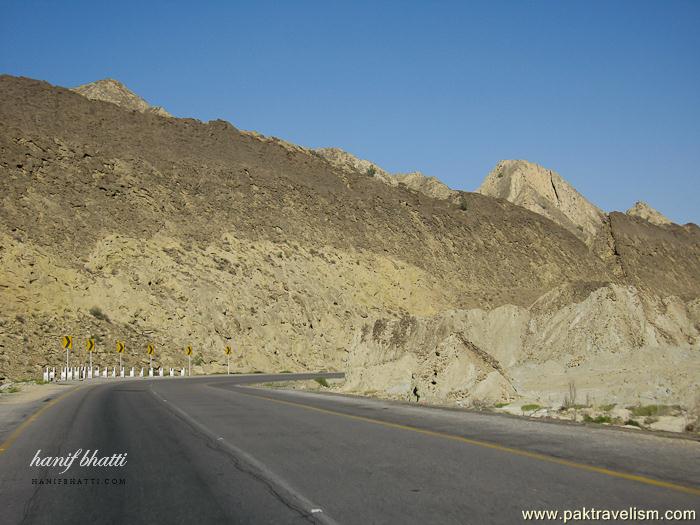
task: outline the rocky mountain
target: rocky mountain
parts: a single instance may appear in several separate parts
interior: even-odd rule
[[[671,224],[670,220],[658,211],[653,208],[646,203],[638,200],[633,207],[627,210],[626,214],[632,216],[639,217],[652,223],[658,225],[666,225]]]
[[[224,345],[233,344],[235,370],[346,370],[346,390],[375,395],[444,403],[483,404],[524,400],[560,404],[570,381],[577,383],[580,395],[601,403],[676,403],[692,408],[700,370],[700,229],[693,225],[660,227],[638,217],[613,212],[602,223],[610,242],[609,259],[594,253],[584,242],[601,212],[584,204],[585,213],[570,211],[582,198],[549,171],[515,161],[503,162],[481,193],[459,193],[459,200],[435,198],[401,181],[389,184],[361,164],[345,166],[326,154],[238,129],[223,121],[164,118],[93,100],[41,81],[0,76],[0,330],[0,375],[9,378],[36,376],[39,366],[59,366],[64,356],[58,342],[64,333],[75,336],[74,360],[86,360],[83,344],[90,335],[98,341],[97,364],[118,363],[115,340],[127,341],[126,365],[142,366],[149,361],[144,346],[156,343],[156,362],[178,367],[187,362],[182,348],[192,344],[198,373],[225,370]],[[499,178],[508,179],[523,203],[538,204],[565,225],[503,198]],[[537,189],[553,186],[547,203],[536,199],[527,172],[537,172]]]
[[[169,113],[161,107],[152,107],[147,102],[130,90],[119,81],[112,79],[104,79],[73,88],[72,90],[92,100],[97,100],[112,103],[122,108],[141,112],[142,113],[152,113],[160,116],[171,117]]]
[[[477,190],[478,193],[492,197],[504,199],[544,216],[565,228],[591,246],[599,236],[603,226],[605,214],[579,193],[558,174],[539,165],[523,160],[505,160],[498,163]]]

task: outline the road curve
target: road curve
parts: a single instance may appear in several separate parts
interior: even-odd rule
[[[700,516],[700,443],[629,432],[530,421],[492,415],[402,405],[372,400],[250,388],[245,383],[318,377],[320,375],[234,376],[120,381],[80,387],[47,409],[16,434],[0,456],[0,524],[120,523],[131,524],[174,523],[522,523],[522,510],[535,509],[694,509]],[[60,468],[30,467],[31,458],[64,456],[77,450],[99,450],[98,456],[127,453],[124,467],[81,467],[75,464],[63,475]]]

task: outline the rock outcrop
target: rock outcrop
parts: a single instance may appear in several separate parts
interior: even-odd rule
[[[650,206],[646,203],[641,201],[637,201],[634,206],[627,210],[625,214],[632,216],[639,217],[653,224],[660,225],[664,225],[673,224],[670,220],[658,211]]]
[[[119,81],[112,79],[104,79],[72,88],[72,90],[91,100],[97,100],[112,103],[122,108],[141,112],[142,113],[152,113],[160,116],[171,117],[169,113],[161,107],[155,107],[151,106],[143,99],[130,90]]]
[[[400,183],[416,191],[437,199],[448,200],[454,200],[459,194],[459,192],[451,189],[437,178],[430,176],[426,176],[419,172],[411,172],[413,173],[402,174],[400,173],[394,174],[394,178]]]
[[[444,200],[453,199],[458,196],[459,192],[453,190],[436,178],[425,176],[421,172],[401,173],[392,174],[386,171],[371,161],[360,159],[349,153],[339,148],[320,148],[313,151],[330,161],[336,167],[344,170],[363,174],[374,177],[390,186],[397,186],[401,184],[411,189],[434,198]]]
[[[680,404],[691,407],[700,393],[700,325],[698,321],[698,300],[686,302],[676,297],[660,298],[630,286],[585,284],[579,283],[556,288],[528,308],[506,305],[487,311],[480,309],[444,311],[433,317],[407,317],[397,320],[379,319],[368,325],[355,340],[350,352],[345,389],[352,391],[372,391],[384,397],[436,403],[455,402],[466,405],[506,403],[522,397],[545,406],[562,407],[571,383],[576,384],[580,403],[590,405]]]
[[[505,160],[498,163],[482,183],[476,192],[492,197],[504,199],[544,216],[568,230],[590,246],[594,244],[604,226],[604,213],[579,193],[557,173],[541,166],[524,160]]]

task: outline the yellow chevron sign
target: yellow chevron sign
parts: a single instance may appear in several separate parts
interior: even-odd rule
[[[232,350],[230,346],[226,346],[225,349],[225,353],[226,355],[230,355]]]
[[[121,341],[117,341],[116,344],[116,349],[117,353],[124,353],[125,349],[125,343]]]
[[[67,335],[62,337],[62,344],[63,348],[72,350],[72,336],[67,336]]]
[[[149,355],[153,355],[154,353],[154,346],[153,344],[149,344],[147,347],[147,354]]]
[[[94,339],[88,339],[86,343],[87,351],[89,352],[93,352],[95,348],[95,343]]]
[[[191,356],[192,354],[192,347],[190,346],[189,345],[186,349],[186,354],[187,356]]]

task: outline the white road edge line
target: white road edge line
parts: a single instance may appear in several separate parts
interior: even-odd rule
[[[295,489],[286,481],[273,472],[262,463],[246,452],[218,436],[193,418],[183,410],[171,403],[166,404],[166,400],[151,387],[149,391],[170,410],[174,412],[202,433],[226,447],[233,455],[246,464],[274,486],[279,495],[287,498],[295,503],[295,507],[306,510],[312,518],[323,525],[340,525]]]

